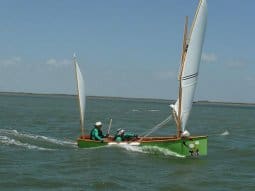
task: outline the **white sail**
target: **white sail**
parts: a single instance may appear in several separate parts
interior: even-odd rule
[[[80,114],[80,122],[82,134],[84,134],[84,119],[86,99],[85,98],[85,83],[80,69],[78,63],[76,59],[76,58],[75,54],[73,58],[74,60],[75,69],[77,84],[77,91],[79,104]]]
[[[198,78],[199,68],[205,32],[207,19],[207,5],[206,0],[200,0],[196,13],[192,26],[190,33],[190,36],[187,50],[186,55],[184,62],[181,78],[180,77],[181,83],[181,97],[179,97],[173,108],[178,117],[179,113],[179,99],[181,99],[181,104],[180,111],[181,109],[180,117],[181,129],[183,133],[185,131],[186,125],[192,106],[193,99],[195,91]]]

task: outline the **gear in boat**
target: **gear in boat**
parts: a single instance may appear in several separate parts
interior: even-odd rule
[[[130,132],[126,132],[125,130],[120,128],[118,129],[117,130],[114,136],[109,136],[109,134],[103,134],[102,127],[103,127],[102,122],[99,121],[94,124],[94,128],[91,130],[89,139],[91,140],[103,142],[109,142],[116,141],[114,142],[134,141],[138,139],[138,135],[135,134]],[[85,135],[86,136],[81,136],[81,138],[86,139],[89,137]]]

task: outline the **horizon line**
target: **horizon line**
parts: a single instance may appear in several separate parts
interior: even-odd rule
[[[6,94],[6,95],[10,94],[9,95],[42,95],[63,96],[76,96],[76,94],[60,93],[42,93],[24,92],[6,91],[0,91],[0,95]],[[176,101],[176,99],[172,99],[156,98],[135,97],[128,97],[116,96],[98,95],[86,95],[86,97],[92,97],[103,98],[120,99],[132,99],[149,100],[153,100],[170,101]],[[199,100],[195,101],[194,99],[193,103],[219,103],[226,104],[243,105],[255,105],[255,103],[247,102],[236,102],[226,101],[208,100]]]

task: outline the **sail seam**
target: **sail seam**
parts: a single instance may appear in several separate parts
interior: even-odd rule
[[[187,80],[198,76],[198,72],[187,76],[185,76],[181,79],[183,80]]]

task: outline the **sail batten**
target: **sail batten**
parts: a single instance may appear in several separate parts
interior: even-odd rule
[[[188,42],[186,52],[183,52],[182,58],[183,58],[181,65],[181,72],[179,77],[180,83],[179,92],[178,98],[176,102],[172,107],[174,111],[178,117],[179,121],[177,121],[177,126],[181,126],[182,133],[186,130],[186,126],[192,106],[194,96],[199,72],[199,67],[200,63],[203,44],[206,26],[207,18],[207,5],[206,0],[200,0],[191,28]],[[187,39],[183,39],[186,41],[182,43],[187,43]],[[185,31],[186,34],[186,28]]]
[[[85,121],[85,116],[84,118],[85,112],[85,106],[86,102],[85,95],[85,83],[79,66],[75,55],[74,54],[73,61],[74,59],[75,70],[77,85],[77,94],[79,107],[80,117],[80,122],[81,132],[83,136],[85,134],[84,130],[85,131],[84,127]]]

